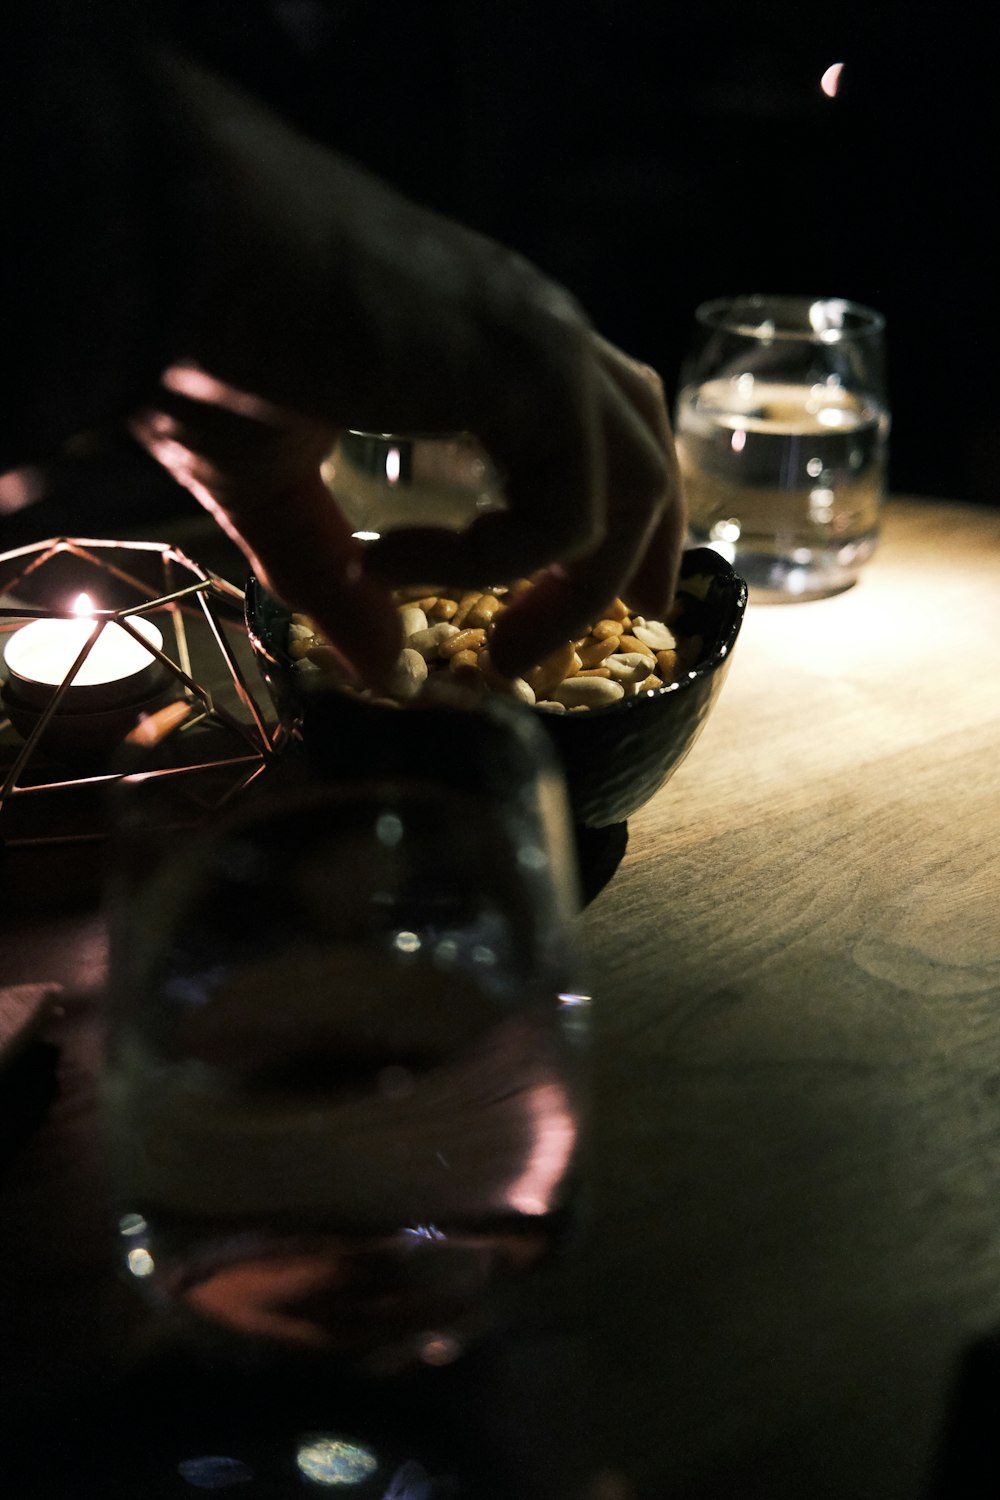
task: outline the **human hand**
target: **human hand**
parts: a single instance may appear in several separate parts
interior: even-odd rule
[[[399,644],[387,586],[404,582],[480,586],[547,570],[503,615],[490,649],[498,669],[517,674],[593,621],[617,593],[646,615],[662,614],[674,589],[683,533],[683,505],[666,409],[658,378],[595,334],[571,298],[520,257],[467,229],[411,204],[357,169],[295,135],[242,97],[200,74],[183,75],[185,135],[211,165],[213,214],[189,256],[197,271],[160,402],[136,424],[143,441],[209,507],[285,601],[308,613],[365,677],[383,678]],[[482,516],[461,534],[430,527],[393,532],[361,550],[319,482],[318,465],[340,428],[405,432],[470,431],[482,442],[501,477],[506,509]]]

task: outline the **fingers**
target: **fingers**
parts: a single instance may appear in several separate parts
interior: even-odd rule
[[[316,471],[273,498],[267,509],[242,510],[237,525],[265,586],[289,605],[313,617],[322,634],[363,683],[386,684],[403,644],[399,613],[387,586],[362,569],[362,552]]]
[[[502,484],[506,508],[480,517],[462,533],[429,527],[397,529],[370,545],[367,564],[389,582],[400,584],[427,580],[462,588],[503,583],[549,565],[555,559],[569,559],[589,552],[603,530],[605,514],[600,406],[604,378],[595,359],[591,333],[581,321],[546,314],[543,353],[526,345],[524,365],[511,369],[497,363],[496,383],[470,398],[476,438],[489,455]]]
[[[630,604],[653,619],[659,617],[673,598],[677,583],[686,527],[686,509],[679,467],[660,377],[652,368],[633,360],[605,340],[598,337],[601,357],[608,374],[619,386],[646,423],[657,444],[664,463],[660,516],[639,553],[635,569],[624,585]]]
[[[655,390],[633,369],[610,368],[601,360],[601,431],[604,460],[603,482],[607,521],[595,544],[584,556],[553,566],[535,586],[519,595],[500,619],[491,646],[491,656],[499,671],[517,676],[567,639],[576,638],[601,615],[615,596],[637,588],[643,599],[630,595],[629,601],[652,615],[666,606],[678,564],[676,517],[666,504],[671,492],[670,459],[664,451],[655,411]]]
[[[187,487],[240,546],[263,583],[290,606],[311,615],[352,676],[381,685],[388,677],[402,644],[398,614],[387,586],[362,570],[362,551],[319,476],[319,462],[332,445],[332,430],[282,414],[244,416],[236,408],[164,391],[156,409],[140,413],[132,423],[134,434],[180,483]]]
[[[521,672],[592,623],[618,594],[627,595],[631,605],[654,618],[665,610],[676,584],[684,530],[684,514],[677,465],[659,377],[603,340],[588,333],[589,360],[584,361],[583,404],[558,420],[554,401],[534,445],[512,443],[511,436],[479,434],[504,477],[507,510],[480,518],[461,534],[434,528],[406,528],[381,537],[367,552],[366,565],[393,584],[423,582],[460,588],[503,583],[545,567],[547,573],[532,589],[522,592],[500,619],[490,652],[498,669],[511,675]]]

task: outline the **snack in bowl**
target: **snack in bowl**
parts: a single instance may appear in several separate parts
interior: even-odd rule
[[[567,642],[521,677],[510,679],[495,671],[490,656],[490,637],[507,603],[532,581],[525,579],[509,587],[458,593],[415,587],[397,590],[396,596],[405,642],[387,693],[377,701],[400,704],[411,702],[446,674],[470,690],[498,692],[549,713],[567,713],[609,706],[624,698],[670,686],[696,667],[705,647],[699,633],[681,633],[686,595],[681,593],[671,606],[667,621],[646,619],[617,598],[580,638]],[[335,654],[306,614],[293,613],[288,624],[288,651],[301,673],[324,672],[348,689]],[[704,595],[711,581],[708,577],[687,580],[687,597]],[[366,688],[358,695],[369,699],[375,695]]]
[[[632,634],[642,651],[610,650],[601,665],[611,678],[610,656],[652,655],[662,686],[645,688],[650,672],[627,684],[602,705],[569,705],[560,698],[596,692],[580,684],[606,680],[585,664],[567,676],[578,646],[570,641],[541,667],[551,669],[552,681],[532,688],[533,672],[523,679],[535,695],[537,709],[527,708],[544,727],[556,751],[565,778],[573,820],[578,829],[606,829],[633,816],[673,774],[697,740],[722,689],[746,609],[748,587],[721,555],[710,548],[691,548],[682,557],[676,605],[662,623],[675,639],[676,663],[633,632],[654,630],[653,620],[639,626],[633,615],[597,621],[585,639],[596,651],[610,624],[623,626],[617,642]],[[473,661],[448,659],[409,661],[414,677],[426,670],[409,698],[360,695],[340,688],[333,653],[324,659],[305,619],[293,618],[291,609],[268,592],[252,575],[246,588],[246,627],[259,667],[288,735],[323,756],[331,775],[350,778],[379,763],[382,744],[392,744],[401,701],[407,714],[419,716],[426,743],[445,765],[453,751],[454,726],[433,704],[433,685],[467,682],[494,696],[515,697],[524,691],[502,679],[488,683],[481,660],[489,635]],[[429,630],[442,623],[473,630],[487,627],[455,622],[465,596],[416,589],[400,608],[415,608],[423,599],[438,601],[423,611]],[[321,656],[310,664],[310,650]]]

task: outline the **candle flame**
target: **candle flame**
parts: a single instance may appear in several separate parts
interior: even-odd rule
[[[93,615],[94,605],[89,595],[85,592],[81,592],[75,601],[72,607],[73,613],[78,616],[85,617]]]

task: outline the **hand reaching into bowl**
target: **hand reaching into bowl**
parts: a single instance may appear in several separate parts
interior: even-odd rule
[[[181,199],[190,289],[170,343],[175,355],[156,399],[133,425],[148,449],[211,510],[276,594],[313,616],[361,678],[384,680],[401,645],[390,586],[422,580],[459,586],[504,582],[545,568],[543,577],[507,611],[492,646],[498,670],[519,673],[584,628],[613,596],[624,593],[647,615],[661,616],[672,594],[681,551],[683,508],[666,408],[658,378],[596,334],[569,295],[517,255],[459,225],[413,205],[351,165],[300,137],[237,91],[185,63],[165,68],[164,126],[185,171],[207,183],[193,209]],[[433,528],[397,530],[361,548],[319,478],[319,463],[343,428],[401,432],[470,431],[486,447],[503,482],[506,509],[482,516],[461,534]]]

